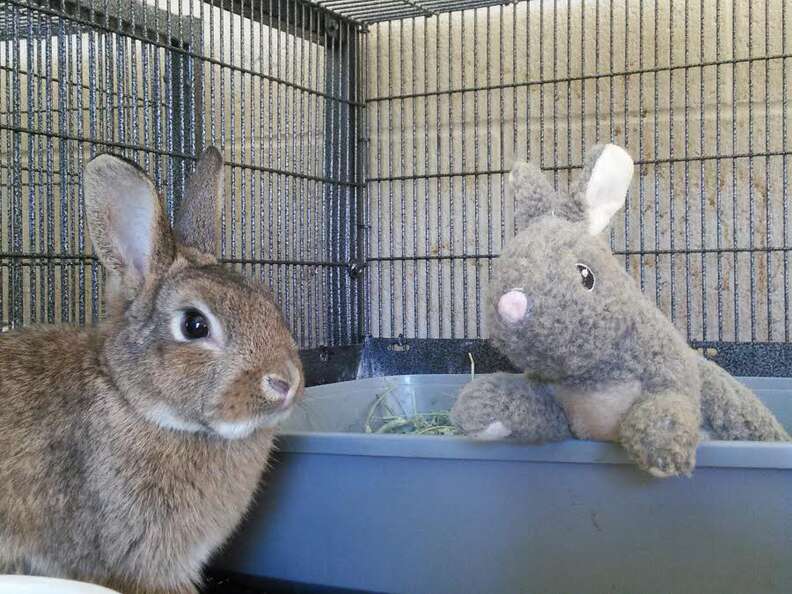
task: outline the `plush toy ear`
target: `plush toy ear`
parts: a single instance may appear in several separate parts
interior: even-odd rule
[[[625,150],[614,144],[594,147],[587,158],[580,184],[579,191],[581,201],[586,213],[589,231],[593,235],[600,233],[607,225],[615,213],[623,206],[633,174],[634,166],[632,158]]]
[[[575,221],[582,220],[583,214],[579,204],[559,195],[539,167],[532,163],[524,162],[519,162],[514,165],[509,177],[510,186],[514,195],[516,205],[514,216],[518,228],[523,228],[532,218],[548,214],[552,214]]]

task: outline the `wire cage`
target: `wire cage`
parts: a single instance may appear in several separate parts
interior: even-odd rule
[[[790,0],[681,0],[646,2],[623,0],[359,0],[0,0],[0,319],[9,326],[40,322],[90,323],[101,315],[102,270],[92,254],[85,227],[80,173],[85,161],[98,152],[114,151],[137,161],[153,175],[173,213],[197,154],[207,143],[222,145],[227,166],[221,257],[228,265],[268,281],[302,347],[357,344],[366,337],[485,338],[482,306],[493,259],[513,232],[512,201],[504,180],[515,159],[538,161],[560,188],[573,180],[589,145],[608,140],[626,146],[638,166],[624,212],[609,230],[612,247],[628,271],[694,345],[717,347],[790,344],[790,190],[792,45]]]

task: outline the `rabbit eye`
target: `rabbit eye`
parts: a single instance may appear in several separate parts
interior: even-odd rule
[[[205,316],[199,311],[195,309],[188,309],[183,315],[181,326],[182,333],[186,339],[191,340],[205,338],[209,333],[209,323]]]
[[[575,265],[581,277],[581,281],[584,287],[588,291],[594,290],[595,282],[595,277],[593,273],[589,267],[584,264],[579,263]]]

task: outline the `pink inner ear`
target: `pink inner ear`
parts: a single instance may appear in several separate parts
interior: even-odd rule
[[[516,323],[522,320],[526,315],[528,307],[528,301],[524,291],[514,289],[504,294],[499,300],[497,308],[500,315],[503,320],[509,323]]]

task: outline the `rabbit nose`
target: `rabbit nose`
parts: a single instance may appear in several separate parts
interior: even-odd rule
[[[275,376],[269,375],[271,376],[267,376],[267,381],[269,385],[273,390],[280,395],[285,398],[287,395],[290,387],[289,383]]]
[[[293,363],[289,362],[287,373],[283,375],[276,373],[265,374],[262,379],[262,388],[268,398],[278,404],[280,408],[288,408],[292,403],[300,388],[301,384],[300,375],[296,367]]]
[[[265,374],[262,379],[262,388],[266,398],[271,404],[281,408],[286,408],[290,405],[296,391],[293,387],[291,383],[278,374]]]
[[[529,315],[529,301],[523,290],[517,289],[513,289],[502,295],[497,304],[497,309],[500,316],[506,323],[514,324],[521,321]]]

